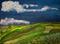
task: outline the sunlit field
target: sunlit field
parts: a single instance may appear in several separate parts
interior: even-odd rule
[[[4,26],[0,26],[0,44],[60,44],[60,24],[54,23],[34,23],[36,24],[23,25],[12,25]]]

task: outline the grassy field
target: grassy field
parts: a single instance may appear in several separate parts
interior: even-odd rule
[[[36,23],[34,24],[25,25],[21,26],[22,25],[19,26],[15,25],[1,26],[0,27],[0,44],[60,44],[60,24],[57,24],[53,23],[55,24],[51,23]]]

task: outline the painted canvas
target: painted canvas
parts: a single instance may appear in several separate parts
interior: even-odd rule
[[[60,0],[0,0],[0,44],[60,44]]]

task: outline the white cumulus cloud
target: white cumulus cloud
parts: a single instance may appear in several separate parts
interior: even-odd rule
[[[19,20],[12,18],[4,18],[6,19],[1,19],[0,24],[1,25],[5,25],[12,24],[16,23],[14,24],[30,24],[30,22],[25,20]]]
[[[8,11],[16,10],[18,12],[23,12],[24,9],[22,5],[20,5],[18,1],[12,2],[14,1],[4,1],[3,3],[2,1],[2,6],[1,11],[5,11],[10,12]]]
[[[45,11],[51,8],[47,6],[45,6],[43,7],[39,10],[44,11]]]
[[[40,9],[25,9],[24,6],[26,6],[26,8],[31,7],[38,7],[38,5],[31,4],[27,5],[29,4],[24,4],[22,5],[18,3],[20,2],[16,1],[4,1],[3,3],[2,1],[2,6],[1,11],[7,12],[11,11],[15,11],[14,10],[18,13],[25,12],[41,12],[49,10],[58,10],[58,8],[51,7],[47,6],[45,6]]]
[[[45,6],[41,8],[40,11],[44,11],[51,10],[58,10],[58,8],[48,7],[50,6]]]
[[[60,10],[57,8],[46,6],[45,6],[40,9],[26,9],[23,11],[28,12],[41,12],[49,10]]]
[[[32,7],[38,7],[40,5],[34,4],[23,4],[23,6],[27,8]]]

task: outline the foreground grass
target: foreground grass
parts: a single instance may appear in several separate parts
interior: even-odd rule
[[[0,44],[60,44],[60,24],[56,24],[46,23],[38,23],[34,24],[22,26],[11,25],[7,26],[0,27],[0,36],[1,40],[0,38]]]

